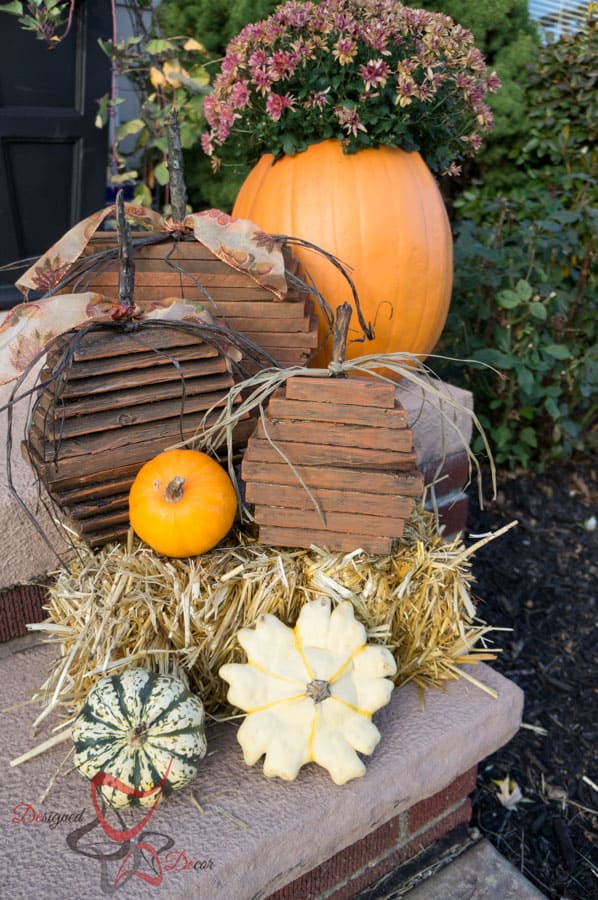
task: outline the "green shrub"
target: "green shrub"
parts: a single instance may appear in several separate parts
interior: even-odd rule
[[[595,107],[596,86],[596,28],[590,21],[586,30],[543,47],[529,68],[524,103],[528,132],[525,139],[511,146],[498,172],[488,171],[483,186],[469,189],[456,202],[455,286],[453,304],[442,343],[443,352],[461,358],[472,358],[493,365],[500,373],[475,367],[461,369],[457,377],[473,390],[478,413],[493,439],[498,464],[536,468],[589,448],[597,408],[598,366],[596,247],[597,215]]]
[[[467,365],[443,372],[473,390],[477,412],[490,437],[497,464],[540,468],[550,461],[567,457],[585,447],[596,406],[595,393],[598,382],[598,348],[596,330],[596,280],[590,269],[594,251],[591,235],[596,231],[596,211],[584,205],[570,211],[544,187],[531,184],[524,193],[496,200],[469,196],[469,203],[474,204],[476,216],[462,216],[455,244],[455,282],[454,299],[440,351],[464,360],[479,360],[494,369]],[[562,191],[570,190],[570,176],[562,176]]]

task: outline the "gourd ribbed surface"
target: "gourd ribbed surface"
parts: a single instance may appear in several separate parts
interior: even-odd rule
[[[355,315],[351,321],[347,358],[368,354],[400,351],[428,355],[438,341],[447,317],[452,287],[452,237],[445,206],[434,178],[419,154],[390,148],[367,149],[351,155],[343,154],[339,141],[329,140],[309,147],[305,152],[275,161],[271,155],[263,156],[243,183],[232,212],[235,216],[251,219],[267,232],[304,238],[339,258],[349,269],[357,289],[365,320],[374,326],[375,340],[351,344],[361,334]],[[295,251],[303,267],[309,272],[323,296],[333,308],[352,297],[346,281],[330,262],[312,251],[299,248]],[[331,340],[314,361],[314,365],[326,365],[330,359]],[[325,321],[320,313],[320,335],[325,334]]]
[[[103,678],[95,684],[73,726],[74,766],[90,780],[99,772],[107,773],[137,791],[150,791],[159,784],[168,770],[168,776],[163,788],[164,795],[189,783],[197,773],[198,766],[206,751],[203,703],[191,694],[180,680],[172,676],[160,675],[141,668],[131,668],[120,675]],[[100,791],[109,805],[120,808],[133,805],[152,806],[158,798],[156,793],[140,798],[134,798],[116,788],[102,785]]]

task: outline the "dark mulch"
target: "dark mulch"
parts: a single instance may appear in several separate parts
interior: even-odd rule
[[[481,764],[474,800],[473,825],[547,897],[587,900],[598,897],[598,795],[597,736],[598,704],[596,604],[598,564],[598,529],[592,530],[592,516],[598,516],[598,468],[587,462],[554,469],[542,475],[505,475],[500,478],[497,500],[480,512],[472,494],[468,530],[477,533],[493,530],[516,518],[520,525],[477,552],[474,564],[479,615],[490,624],[512,630],[495,634],[495,644],[503,649],[494,666],[525,691],[524,727],[510,743]],[[513,779],[524,798],[511,810],[497,800],[495,780]]]

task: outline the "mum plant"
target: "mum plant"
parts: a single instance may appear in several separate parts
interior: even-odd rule
[[[263,153],[293,155],[327,138],[341,139],[345,153],[353,153],[363,148],[385,146],[419,151],[432,171],[459,174],[459,160],[475,154],[481,145],[483,133],[491,129],[494,119],[485,98],[500,87],[496,73],[489,73],[482,54],[474,45],[472,34],[445,15],[407,7],[394,0],[325,0],[319,3],[289,0],[263,21],[247,25],[229,45],[203,110],[210,129],[202,135],[202,146],[217,169],[223,157],[252,163]]]

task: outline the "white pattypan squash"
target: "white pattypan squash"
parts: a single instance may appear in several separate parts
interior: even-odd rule
[[[331,613],[329,600],[310,601],[302,608],[294,629],[288,627],[270,613],[259,617],[255,629],[241,629],[237,636],[248,657],[247,664],[228,664],[221,667],[219,675],[229,683],[228,701],[248,714],[237,732],[246,763],[253,766],[265,753],[264,774],[293,781],[303,765],[313,761],[327,769],[335,783],[340,785],[365,773],[365,767],[357,753],[371,754],[380,740],[380,733],[371,720],[372,714],[388,702],[394,685],[388,677],[396,673],[396,664],[389,649],[368,644],[364,626],[355,620],[352,603],[342,602]]]

